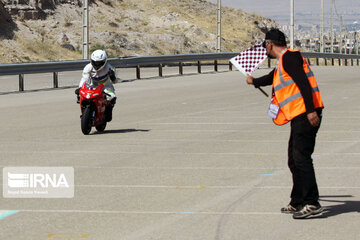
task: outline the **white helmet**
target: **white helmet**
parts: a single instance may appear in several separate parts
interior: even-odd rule
[[[91,55],[91,63],[94,68],[96,71],[100,70],[106,65],[107,61],[107,55],[105,51],[98,49],[100,50],[95,50]]]

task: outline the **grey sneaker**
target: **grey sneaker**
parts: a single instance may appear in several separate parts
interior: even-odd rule
[[[324,209],[319,205],[306,205],[299,211],[294,213],[293,216],[294,219],[303,219],[318,215],[321,215]]]
[[[301,206],[299,206],[295,207],[290,204],[285,207],[281,208],[281,213],[292,214],[300,210],[301,210]]]

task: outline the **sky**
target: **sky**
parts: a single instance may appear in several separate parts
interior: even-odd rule
[[[247,12],[252,13],[256,13],[265,17],[268,17],[278,21],[284,21],[285,18],[290,19],[290,4],[291,0],[221,0],[222,5],[241,9]],[[295,21],[297,17],[299,19],[304,18],[304,15],[310,15],[320,18],[321,10],[321,0],[294,0],[295,10]],[[339,15],[343,15],[344,21],[347,19],[352,22],[354,18],[360,18],[360,0],[335,0],[336,11]],[[324,9],[325,15],[329,15],[330,11],[331,4],[331,0],[324,0]],[[207,0],[216,4],[218,0]],[[335,10],[333,15],[336,16]]]

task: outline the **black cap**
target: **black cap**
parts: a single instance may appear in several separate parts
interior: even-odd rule
[[[273,28],[267,32],[265,36],[265,40],[271,40],[275,45],[280,46],[286,46],[286,39],[285,34],[278,29]]]

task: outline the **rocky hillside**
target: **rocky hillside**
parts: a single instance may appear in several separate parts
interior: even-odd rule
[[[204,0],[92,0],[90,7],[90,36],[91,50],[98,48],[105,48],[111,57],[136,56],[208,52],[214,52],[216,48],[216,5]],[[7,0],[0,0],[0,42],[1,56],[0,63],[21,62],[50,61],[81,59],[82,25],[82,14],[81,1],[75,0],[30,0],[22,2],[22,0]],[[222,52],[235,52],[243,50],[263,37],[263,30],[277,25],[272,20],[227,7],[222,7]]]

